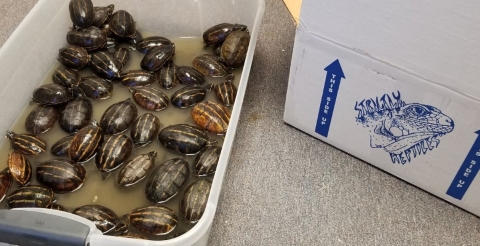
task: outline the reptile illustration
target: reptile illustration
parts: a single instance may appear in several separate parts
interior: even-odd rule
[[[370,144],[372,148],[381,148],[390,153],[399,154],[418,143],[425,140],[429,141],[430,143],[434,142],[439,143],[438,137],[442,136],[450,132],[454,129],[454,123],[452,119],[433,106],[416,103],[407,104],[403,103],[397,107],[391,108],[386,108],[377,111],[367,110],[368,112],[357,118],[357,121],[361,123],[366,127],[371,129]]]

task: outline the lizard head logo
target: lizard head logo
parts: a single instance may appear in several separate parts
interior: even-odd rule
[[[413,158],[438,146],[440,142],[439,138],[453,131],[455,125],[453,120],[438,109],[429,105],[414,103],[407,104],[400,100],[400,94],[399,92],[395,102],[385,99],[385,94],[382,98],[385,103],[382,104],[382,100],[378,100],[369,99],[367,104],[374,104],[375,105],[364,108],[362,103],[355,105],[359,113],[357,121],[370,130],[370,146],[373,148],[382,148],[387,152],[391,154],[392,158],[396,155],[409,155],[413,154]],[[406,156],[407,160],[411,160],[411,156]]]

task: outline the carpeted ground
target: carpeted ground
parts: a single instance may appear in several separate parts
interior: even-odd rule
[[[266,0],[266,10],[256,50],[237,134],[210,239],[209,245],[215,246],[234,245],[455,245],[478,245],[480,241],[480,219],[459,209],[297,130],[283,123],[283,111],[295,31],[294,22],[281,0]],[[0,5],[0,45],[5,41],[33,6],[37,0],[1,0]]]

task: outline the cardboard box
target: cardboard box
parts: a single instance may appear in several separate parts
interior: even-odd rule
[[[300,11],[302,0],[284,0],[284,2],[291,15],[294,20],[296,25],[298,26],[299,20]]]
[[[285,122],[309,134],[454,204],[480,216],[480,178],[475,179],[480,167],[480,49],[479,2],[456,4],[446,0],[418,2],[411,0],[392,2],[377,0],[365,1],[303,0],[293,53],[284,117]]]

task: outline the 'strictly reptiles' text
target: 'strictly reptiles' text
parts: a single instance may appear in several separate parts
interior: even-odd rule
[[[439,146],[441,137],[454,129],[454,121],[448,116],[444,114],[438,109],[432,106],[418,103],[406,103],[401,100],[401,95],[399,91],[386,94],[380,97],[366,99],[356,102],[354,109],[358,111],[357,122],[370,131],[370,144],[371,148],[382,148],[389,153],[392,163],[405,164],[420,155],[424,155],[428,152]]]

